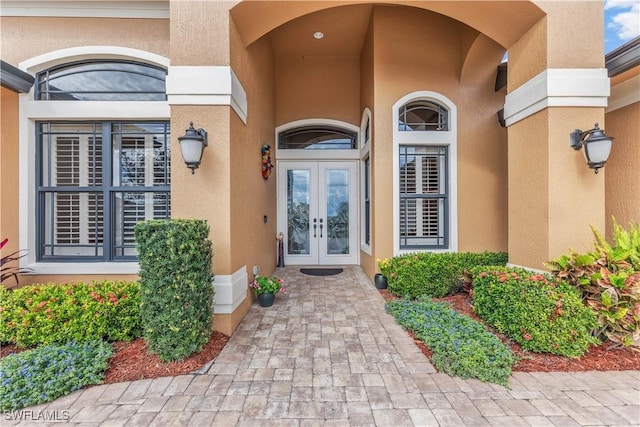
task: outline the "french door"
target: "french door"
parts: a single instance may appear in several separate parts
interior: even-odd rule
[[[284,234],[285,265],[316,265],[358,264],[358,257],[357,166],[356,161],[279,161],[278,166],[278,227]]]

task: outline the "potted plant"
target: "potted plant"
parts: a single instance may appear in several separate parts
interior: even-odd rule
[[[378,266],[381,272],[374,275],[374,284],[377,289],[386,289],[388,284],[387,274],[390,272],[391,266],[391,260],[388,258],[384,259],[377,259]]]
[[[250,287],[254,290],[257,296],[259,304],[263,307],[268,307],[272,305],[275,299],[276,294],[285,292],[285,285],[283,279],[275,276],[269,277],[256,276],[254,280],[250,283]]]

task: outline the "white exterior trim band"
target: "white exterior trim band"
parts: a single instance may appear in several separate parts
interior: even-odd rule
[[[9,1],[3,0],[0,16],[33,17],[64,17],[105,18],[144,18],[169,19],[169,1],[163,1],[64,1]]]
[[[609,104],[606,111],[608,113],[635,103],[640,102],[640,75],[637,75],[616,85],[611,88],[611,94],[609,98]]]
[[[78,46],[80,47],[66,48],[46,53],[26,60],[18,64],[18,68],[22,70],[33,74],[56,65],[69,62],[87,60],[99,58],[102,59],[129,59],[141,62],[169,68],[169,59],[163,56],[141,50],[118,46]]]
[[[230,105],[246,125],[247,118],[247,95],[241,83],[230,66],[169,66],[166,82],[166,89],[169,105]]]
[[[608,74],[606,68],[599,69],[547,69],[507,95],[504,108],[505,125],[509,126],[548,107],[606,107],[610,91]]]
[[[247,266],[245,265],[231,275],[215,275],[213,282],[215,288],[214,305],[214,314],[229,314],[234,312],[237,308],[246,298],[248,282]]]

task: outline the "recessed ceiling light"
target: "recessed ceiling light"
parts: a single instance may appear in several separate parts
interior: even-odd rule
[[[316,31],[313,35],[314,38],[320,40],[318,39],[322,39],[324,37],[324,33],[320,31]]]

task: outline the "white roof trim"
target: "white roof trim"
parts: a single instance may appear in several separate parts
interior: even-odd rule
[[[0,10],[0,16],[15,17],[69,17],[102,18],[138,18],[169,19],[169,1],[29,1],[9,1],[3,0]]]
[[[609,98],[609,104],[606,111],[608,113],[635,103],[640,102],[640,75],[637,75],[616,85],[611,88],[611,95]]]

